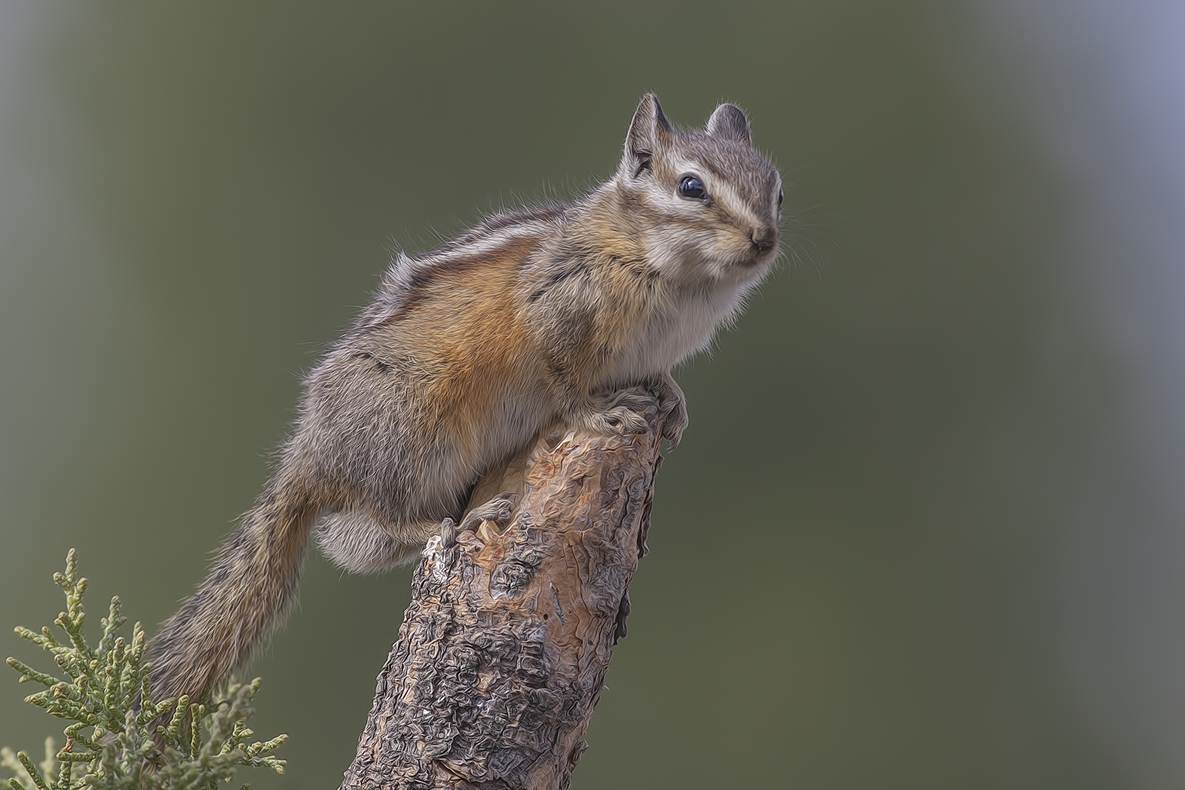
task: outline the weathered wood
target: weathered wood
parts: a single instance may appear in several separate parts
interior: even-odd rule
[[[341,790],[464,788],[564,789],[586,744],[581,740],[598,699],[614,645],[623,634],[629,607],[628,586],[645,546],[654,474],[660,462],[660,419],[656,406],[647,413],[651,430],[641,434],[605,436],[581,431],[543,437],[532,449],[482,480],[469,504],[479,504],[506,490],[516,494],[516,511],[504,531],[488,520],[474,531],[461,532],[451,548],[432,538],[413,577],[413,596],[396,642],[378,679],[374,704]]]

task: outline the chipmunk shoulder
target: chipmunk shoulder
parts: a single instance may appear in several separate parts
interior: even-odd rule
[[[605,183],[572,203],[497,214],[431,253],[395,259],[371,304],[306,377],[297,419],[264,492],[218,552],[208,578],[149,643],[154,695],[203,697],[253,655],[285,617],[293,601],[309,538],[315,531],[322,551],[348,571],[377,571],[415,556],[429,538],[459,521],[470,490],[484,471],[526,445],[555,420],[600,431],[642,430],[645,424],[630,388],[640,384],[659,394],[667,438],[677,444],[687,422],[683,394],[671,376],[670,367],[708,345],[715,331],[740,309],[744,296],[767,274],[777,254],[783,185],[776,169],[751,146],[749,120],[736,105],[721,104],[703,129],[678,129],[668,122],[656,97],[647,94],[633,116],[618,169]],[[511,504],[499,498],[470,512],[459,528],[509,517]]]

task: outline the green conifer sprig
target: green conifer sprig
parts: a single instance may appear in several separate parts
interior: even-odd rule
[[[64,573],[54,573],[54,580],[66,595],[66,609],[54,621],[68,639],[60,640],[48,626],[36,632],[18,626],[15,633],[50,653],[66,677],[58,678],[10,657],[6,662],[21,674],[20,681],[38,683],[46,688],[26,697],[26,701],[70,723],[65,727],[65,745],[57,752],[52,738],[46,740],[44,760],[38,766],[23,752],[0,749],[0,767],[13,773],[7,784],[13,790],[210,790],[223,781],[229,781],[239,766],[264,767],[283,773],[284,761],[269,754],[288,739],[285,734],[266,741],[249,741],[255,733],[245,725],[254,711],[250,704],[261,682],[230,686],[225,697],[211,705],[193,704],[187,697],[152,701],[148,663],[144,661],[145,635],[140,623],[133,624],[130,644],[119,631],[126,623],[118,597],[112,599],[108,616],[101,619],[102,635],[97,645],[91,648],[82,632],[85,616],[82,603],[88,580],[77,576],[76,552],[69,550]]]

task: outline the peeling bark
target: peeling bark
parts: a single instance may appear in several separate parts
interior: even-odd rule
[[[645,546],[654,474],[660,462],[661,428],[657,406],[647,412],[650,430],[640,434],[605,436],[582,431],[545,435],[536,445],[480,481],[469,505],[480,504],[503,492],[515,492],[516,510],[504,530],[487,520],[474,531],[460,532],[454,545],[446,547],[438,536],[430,541],[413,578],[413,595],[397,640],[379,677],[374,704],[341,790],[465,788],[543,790],[569,787],[570,775],[587,744],[581,740],[599,697],[614,645],[623,634],[629,609],[628,586]]]

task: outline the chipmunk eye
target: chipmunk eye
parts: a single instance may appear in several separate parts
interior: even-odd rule
[[[783,204],[784,196],[783,188],[779,188],[779,191],[777,199],[777,204],[780,211]]]
[[[689,199],[704,199],[706,196],[706,190],[701,180],[694,176],[684,176],[680,182],[679,191],[680,195]]]

